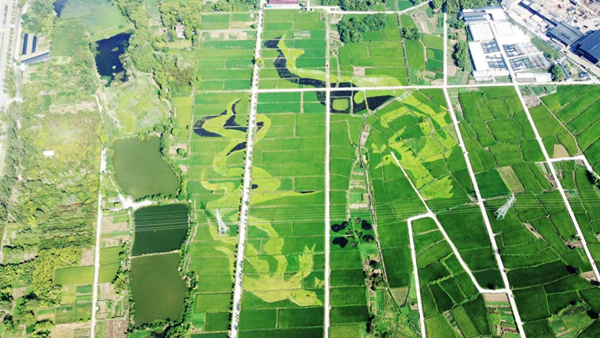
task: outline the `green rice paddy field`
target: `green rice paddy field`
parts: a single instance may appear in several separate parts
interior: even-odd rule
[[[599,292],[590,282],[582,278],[578,273],[590,271],[591,267],[582,250],[567,244],[575,235],[575,230],[559,194],[551,185],[545,174],[548,169],[544,163],[538,143],[534,140],[533,132],[520,105],[511,103],[518,101],[514,88],[506,87],[459,93],[464,119],[460,124],[462,133],[483,197],[488,198],[485,203],[501,254],[521,317],[525,324],[526,335],[534,337],[546,337],[555,336],[574,325],[570,320],[573,315],[585,311],[586,305],[578,305],[565,312],[560,312],[572,304],[587,304],[593,308],[594,304],[589,295]],[[504,219],[496,219],[493,212],[505,203],[508,194],[515,192],[516,201]],[[583,327],[592,323],[588,320]]]
[[[598,117],[600,86],[559,86],[557,92],[552,94],[541,97],[541,104],[530,110],[539,131],[544,140],[545,145],[550,155],[556,157],[565,157],[577,155],[581,150],[594,168],[596,172],[600,171],[600,142],[596,142],[600,136],[600,121]],[[560,145],[567,150],[557,153],[556,145]]]
[[[600,214],[596,208],[600,200],[599,190],[594,184],[590,182],[589,175],[585,167],[572,161],[562,161],[554,164],[557,170],[562,173],[561,182],[564,189],[568,192],[567,196],[570,204],[575,214],[578,223],[587,242],[588,247],[596,263],[600,263],[600,242],[597,235],[600,233]]]
[[[477,290],[470,277],[463,269],[448,243],[438,229],[433,219],[429,218],[423,218],[413,222],[413,236],[417,258],[417,264],[419,271],[420,291],[422,300],[427,334],[432,337],[448,337],[453,335],[455,330],[448,318],[453,318],[459,330],[464,337],[487,336],[492,334],[492,321],[488,316],[484,298]]]
[[[259,93],[254,146],[250,203],[239,333],[240,337],[320,337],[324,335],[325,233],[330,231],[330,337],[364,337],[371,315],[382,328],[388,319],[396,329],[395,336],[416,337],[420,334],[417,295],[422,296],[427,334],[431,337],[490,336],[515,324],[508,302],[492,303],[477,291],[476,283],[484,289],[504,288],[481,212],[474,200],[474,188],[442,90],[381,91],[374,89],[333,98],[331,119],[330,228],[325,228],[325,92]],[[514,88],[493,88],[453,92],[462,109],[459,113],[460,127],[497,242],[528,337],[551,337],[569,332],[592,334],[600,325],[586,311],[600,313],[599,290],[580,275],[592,270],[584,253],[575,243],[575,230],[558,193],[547,178],[548,168]],[[194,230],[189,248],[190,268],[198,277],[198,286],[191,318],[193,337],[226,337],[231,321],[232,291],[249,110],[250,92],[218,92],[250,89],[256,34],[254,13],[206,13],[202,15],[194,97],[174,97],[178,127],[189,132],[179,136],[177,142],[189,142],[188,170],[184,173],[192,202]],[[363,42],[343,45],[331,40],[332,49],[327,51],[326,25],[333,19],[318,11],[266,10],[259,82],[260,89],[291,89],[325,86],[325,53],[330,52],[332,86],[351,83],[363,87],[433,84],[442,79],[443,41],[434,14],[424,11],[412,15],[386,15],[386,29],[363,34]],[[596,167],[594,126],[595,88],[561,89],[558,94],[543,96],[541,106],[530,109],[548,151],[556,157],[584,153]],[[153,262],[165,267],[175,291],[162,294],[155,282],[140,286],[140,275],[153,257],[170,258],[171,254],[133,258],[132,276],[136,301],[135,326],[158,318],[178,318],[177,305],[186,289],[173,262]],[[562,180],[594,257],[600,257],[600,242],[595,236],[600,220],[593,207],[600,193],[588,182],[583,167],[570,163],[561,163]],[[136,240],[159,236],[163,227],[172,232],[188,220],[163,222],[149,214],[151,232],[136,226]],[[172,243],[144,240],[146,250],[134,243],[134,255],[177,249],[184,233],[174,235]],[[407,219],[425,213],[430,208],[457,249],[455,253],[432,218],[414,220],[410,234]],[[166,311],[138,313],[137,301],[165,302]],[[495,219],[494,213],[513,192],[518,199],[504,219]],[[372,267],[384,269],[383,288],[370,288],[368,274]],[[68,267],[56,272],[55,279],[68,287],[76,284]],[[410,244],[411,235],[415,242],[420,290],[416,290]],[[401,27],[419,27],[418,40],[401,39]],[[396,11],[413,5],[408,1],[397,0],[379,6]],[[219,235],[217,224],[220,218],[230,229]],[[464,270],[457,256],[473,271],[473,278]],[[411,185],[426,199],[424,205]]]
[[[195,307],[192,317],[193,330],[220,335],[226,334],[230,323],[229,315],[231,308],[234,264],[237,240],[237,227],[241,195],[241,185],[244,161],[249,97],[247,93],[202,93],[195,96],[193,108],[193,126],[190,130],[190,145],[189,168],[187,173],[188,191],[192,196],[194,208],[194,221],[197,225],[194,236],[189,248],[192,261],[190,268],[199,276],[199,281]],[[219,235],[217,213],[229,228],[228,234]]]
[[[408,85],[408,77],[406,63],[398,25],[398,15],[386,15],[386,28],[380,30],[363,33],[362,41],[358,43],[347,43],[334,49],[332,55],[331,77],[334,84],[338,82],[351,82],[362,87],[389,86]],[[345,15],[343,21],[352,18],[356,20],[364,19],[367,15]]]
[[[259,113],[256,120],[263,125],[257,132],[254,150],[251,205],[249,216],[249,230],[245,256],[243,293],[239,328],[241,337],[309,337],[323,336],[324,258],[324,209],[325,109],[308,113],[298,113],[303,108],[298,97],[281,93],[259,95]],[[269,105],[281,101],[290,101],[279,109],[264,110],[260,105]]]
[[[430,12],[430,8],[424,10],[420,10],[415,13],[408,13],[400,15],[400,27],[405,28],[416,27],[419,32],[418,39],[414,40],[404,39],[404,47],[407,60],[409,81],[412,85],[428,85],[440,81],[443,77],[443,63],[444,59],[443,50],[443,28],[440,24],[439,17]],[[431,22],[430,18],[437,18],[435,25]]]
[[[196,74],[201,80],[196,82],[196,90],[225,90],[250,89],[252,73],[252,63],[256,38],[256,30],[251,27],[257,20],[257,13],[234,13],[214,14],[202,14],[201,19],[201,33],[196,60],[197,64]]]
[[[406,93],[401,101],[395,101],[381,109],[366,120],[373,126],[367,143],[373,155],[369,159],[372,168],[383,167],[398,173],[390,174],[372,172],[375,196],[385,193],[393,200],[403,201],[393,211],[400,220],[416,215],[424,213],[423,207],[416,195],[409,193],[412,189],[405,179],[396,180],[390,179],[402,174],[390,152],[393,151],[399,162],[406,170],[410,179],[433,211],[458,249],[462,257],[473,271],[481,287],[502,287],[502,283],[479,208],[471,200],[473,189],[464,158],[455,138],[455,130],[447,110],[444,96],[440,90],[425,90]],[[411,257],[404,255],[405,263],[409,263]],[[379,221],[383,238],[384,225]],[[380,184],[376,177],[385,177]]]
[[[336,114],[331,116],[331,171],[330,194],[331,254],[330,258],[331,266],[330,280],[332,309],[330,333],[330,337],[360,337],[364,323],[368,320],[369,311],[368,298],[376,295],[368,293],[365,278],[364,265],[369,263],[370,258],[378,257],[377,246],[374,240],[377,236],[373,227],[365,196],[367,192],[365,171],[361,168],[358,158],[359,137],[362,127],[363,117],[359,115]],[[339,316],[338,313],[351,313],[351,315]],[[348,220],[347,214],[351,216]]]
[[[264,31],[262,37],[264,44],[261,57],[264,61],[264,65],[261,69],[259,87],[267,89],[280,88],[297,88],[307,86],[298,82],[297,77],[320,81],[320,84],[311,85],[318,87],[324,86],[325,76],[326,31],[324,19],[321,12],[303,12],[292,10],[266,10],[264,20]],[[289,79],[283,79],[279,72],[291,73],[296,76],[285,75]],[[285,58],[285,65],[277,62],[278,58]]]

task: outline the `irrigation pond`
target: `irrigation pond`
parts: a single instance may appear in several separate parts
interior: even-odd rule
[[[134,318],[135,326],[137,326],[157,320],[170,320],[177,321],[181,319],[183,306],[186,292],[186,284],[181,278],[178,271],[179,259],[179,253],[172,253],[168,254],[137,257],[132,259],[131,266],[131,290],[135,306],[135,314]]]
[[[137,256],[145,254],[157,253],[173,251],[179,249],[187,233],[188,227],[188,206],[181,204],[174,204],[162,206],[152,206],[143,208],[136,211],[134,216],[135,228],[135,239],[133,247],[133,256]]]
[[[161,155],[160,150],[160,142],[157,137],[153,137],[143,141],[137,138],[120,139],[115,142],[113,162],[114,163],[116,180],[125,193],[136,199],[154,195],[175,196],[179,187],[179,182],[177,176],[169,165]]]

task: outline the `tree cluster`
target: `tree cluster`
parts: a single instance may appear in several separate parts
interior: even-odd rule
[[[454,50],[453,55],[452,55],[456,65],[462,69],[464,70],[466,67],[469,61],[469,57],[468,44],[466,41],[460,41],[455,45]]]
[[[362,19],[356,18],[352,18],[348,20],[343,20],[338,23],[338,30],[342,42],[347,43],[357,43],[362,41],[362,33],[384,29],[386,26],[385,14],[376,14],[367,16]]]
[[[133,62],[134,66],[139,70],[145,72],[151,72],[156,69],[159,65],[154,55],[154,49],[152,45],[152,35],[149,24],[149,18],[143,3],[132,0],[122,0],[117,3],[122,11],[130,20],[134,24],[135,29],[129,40],[129,45],[127,49],[127,53]]]
[[[565,75],[562,69],[559,65],[555,64],[551,66],[549,70],[552,75],[552,77],[553,81],[558,82],[564,81],[565,79]]]
[[[460,10],[473,8],[482,7],[493,5],[498,5],[498,0],[434,0],[432,3],[434,9],[439,9],[446,5],[446,11],[450,14],[455,14],[460,12]]]
[[[403,27],[401,30],[401,34],[402,38],[410,40],[418,40],[420,36],[417,28],[413,26],[414,27]]]
[[[198,1],[194,1],[190,2],[185,2],[181,3],[177,2],[170,2],[162,3],[160,7],[161,19],[164,25],[173,31],[176,25],[181,24],[185,27],[186,38],[191,38],[194,43],[197,38],[197,35],[193,34],[200,29],[202,3]]]
[[[53,24],[53,20],[55,16],[54,6],[54,0],[33,0],[30,4],[28,11],[22,16],[23,24],[25,31],[37,34],[49,34],[52,32]]]
[[[218,0],[214,5],[213,10],[219,12],[224,12],[239,11],[244,10],[250,8],[258,8],[259,1],[255,0]]]

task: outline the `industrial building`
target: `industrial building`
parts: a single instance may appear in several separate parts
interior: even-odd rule
[[[501,7],[486,7],[473,9],[463,10],[461,17],[467,23],[469,31],[473,39],[469,43],[469,48],[474,68],[473,75],[477,82],[484,82],[495,81],[499,77],[509,77],[512,71],[518,81],[528,80],[542,82],[548,82],[548,68],[551,64],[544,56],[531,42],[530,38],[521,30],[510,22]]]
[[[567,46],[571,45],[583,37],[583,33],[582,33],[577,29],[561,21],[557,22],[555,21],[556,26],[554,28],[547,30],[547,35],[557,40],[563,44],[563,45]]]
[[[291,7],[295,8],[299,6],[300,6],[299,1],[300,0],[269,0],[266,6],[268,8],[282,8]]]
[[[592,63],[597,64],[600,60],[600,30],[589,35],[576,44],[574,49],[576,53],[580,55]]]
[[[519,3],[520,6],[528,10],[535,17],[539,18],[537,21],[540,27],[536,27],[537,30],[546,30],[546,35],[552,38],[556,41],[565,46],[569,46],[573,44],[583,37],[584,34],[577,28],[557,18],[551,13],[548,12],[538,4],[531,0],[527,0]],[[542,25],[540,21],[544,21],[546,25]]]

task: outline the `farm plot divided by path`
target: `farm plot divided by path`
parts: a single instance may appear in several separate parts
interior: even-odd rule
[[[363,115],[331,114],[331,144],[330,221],[331,227],[330,232],[332,241],[330,258],[331,264],[330,286],[331,288],[330,337],[359,337],[363,325],[368,321],[369,315],[368,299],[376,299],[377,293],[367,290],[375,283],[371,276],[366,277],[365,272],[370,275],[381,266],[376,241],[377,235],[373,226],[369,205],[367,181],[367,174],[359,159],[358,150],[363,122]]]
[[[333,43],[331,50],[331,77],[333,86],[340,86],[340,83],[351,83],[357,86],[367,87],[408,85],[408,76],[398,22],[398,15],[391,14],[389,15],[378,15],[384,28],[371,31],[362,34],[362,41],[354,43]],[[345,15],[340,21],[364,22],[364,20],[373,16],[363,15]],[[337,31],[337,25],[333,25],[332,30]]]
[[[493,316],[502,316],[509,319],[500,324],[502,331],[514,329],[515,327],[508,301],[505,294],[499,297],[499,304],[485,301],[484,295],[480,294],[467,273],[463,269],[448,243],[444,238],[433,219],[429,218],[414,220],[412,226],[413,230],[412,234],[415,244],[419,277],[421,287],[420,291],[423,305],[426,330],[429,337],[448,337],[453,335],[455,329],[451,323],[455,323],[459,331],[466,337],[485,336],[497,331],[493,320]]]
[[[560,86],[554,94],[542,96],[538,106],[530,108],[531,113],[549,154],[554,158],[573,156],[583,152],[596,172],[600,171],[600,133],[600,122],[598,112],[600,105],[598,99],[600,95],[600,86]]]
[[[301,93],[281,93],[277,94],[260,94],[258,100],[257,131],[253,155],[252,193],[250,203],[248,238],[245,252],[243,293],[239,329],[240,337],[317,337],[323,335],[324,297],[324,214],[325,106],[320,111],[302,112],[310,102],[301,103]],[[288,102],[277,108],[277,102]]]
[[[480,285],[484,288],[504,288],[483,220],[478,208],[472,201],[473,189],[464,158],[455,138],[455,131],[446,107],[442,90],[412,91],[403,96],[401,100],[395,101],[382,108],[366,120],[373,126],[367,146],[383,153],[382,164],[395,166],[393,158],[387,155],[392,150],[419,192],[441,223]],[[408,217],[423,213],[420,201],[404,200],[401,210]],[[390,192],[404,189],[392,189],[386,179],[384,190]],[[371,159],[371,166],[376,166],[378,162]],[[376,196],[378,187],[375,185]]]
[[[189,250],[192,261],[190,267],[199,277],[196,305],[192,317],[192,323],[195,331],[226,333],[229,328],[231,295],[237,238],[237,228],[239,212],[248,116],[249,97],[248,93],[201,93],[196,95],[193,110],[193,128],[191,128],[189,167],[187,174],[188,180],[188,192],[192,197],[196,227]],[[229,229],[228,233],[220,235],[218,230],[219,216]]]
[[[261,57],[264,64],[260,71],[260,77],[259,88],[266,89],[316,87],[325,87],[326,78],[325,71],[325,63],[326,43],[325,39],[326,29],[325,24],[322,20],[323,12],[303,12],[291,10],[266,10],[264,19],[263,42]]]
[[[253,27],[257,20],[257,13],[232,13],[230,14],[202,14],[201,19],[201,29],[199,38],[197,60],[197,70],[196,74],[201,80],[196,82],[196,90],[249,90],[251,85],[252,71],[252,63],[257,32]]]
[[[189,245],[190,269],[197,275],[198,284],[191,320],[194,337],[224,337],[233,329],[242,337],[309,337],[356,338],[364,336],[367,327],[385,329],[395,336],[418,337],[424,330],[429,337],[502,335],[509,338],[517,328],[506,288],[512,288],[527,336],[540,337],[600,327],[585,311],[597,311],[597,289],[584,277],[591,269],[524,110],[513,87],[451,89],[452,101],[458,109],[459,125],[494,234],[488,232],[443,89],[377,90],[383,86],[430,86],[442,84],[444,43],[441,16],[424,6],[410,13],[379,15],[386,25],[362,34],[362,41],[342,44],[337,34],[339,21],[366,20],[367,15],[265,9],[261,46],[255,46],[258,14],[202,14],[194,97],[174,97],[178,127],[190,133],[176,139],[183,144],[189,135],[189,154],[185,174],[195,224]],[[596,139],[576,124],[594,125],[585,111],[597,103],[581,93],[597,93],[593,86],[559,90],[559,94],[545,96],[531,112],[549,152],[557,157],[593,154]],[[236,256],[242,192],[251,97],[250,88],[253,64],[259,65],[256,112],[251,171],[247,232],[243,253],[240,312],[230,328]],[[596,192],[580,166],[566,162],[555,164],[594,257],[600,257],[600,241],[594,236],[600,217],[595,214]],[[505,286],[489,237],[496,241],[510,284]],[[514,192],[517,200],[504,219],[496,219],[494,214]],[[386,2],[385,7],[395,9],[406,5],[403,0]],[[326,175],[326,137],[330,143],[329,175]],[[329,213],[326,212],[326,186],[329,186]],[[229,229],[219,234],[221,220]],[[260,57],[254,58],[254,49],[261,47]]]
[[[442,83],[443,73],[443,48],[444,44],[443,37],[443,18],[441,13],[435,14],[427,7],[417,11],[400,15],[400,26],[403,28],[414,28],[419,33],[412,38],[404,38],[404,43],[409,73],[410,84],[415,85],[429,85],[434,84],[438,85]]]
[[[559,178],[563,188],[567,193],[568,200],[575,214],[578,223],[586,240],[592,256],[597,264],[600,263],[600,241],[596,234],[600,232],[600,215],[598,207],[600,203],[600,197],[597,193],[597,188],[590,180],[590,176],[585,167],[580,162],[570,161],[564,161],[553,164],[560,174]]]
[[[573,242],[576,232],[562,199],[554,184],[530,125],[518,100],[513,87],[502,87],[461,92],[458,96],[462,109],[463,120],[460,126],[481,193],[486,200],[485,204],[514,295],[520,315],[524,323],[525,333],[531,337],[554,336],[566,330],[575,329],[581,330],[592,322],[572,323],[569,318],[581,316],[586,312],[587,306],[595,305],[588,296],[598,290],[579,274],[591,271],[591,266],[581,248]],[[512,192],[516,197],[516,202],[503,219],[497,219],[494,212],[504,205]],[[568,312],[560,312],[572,303],[582,305],[572,306]]]

